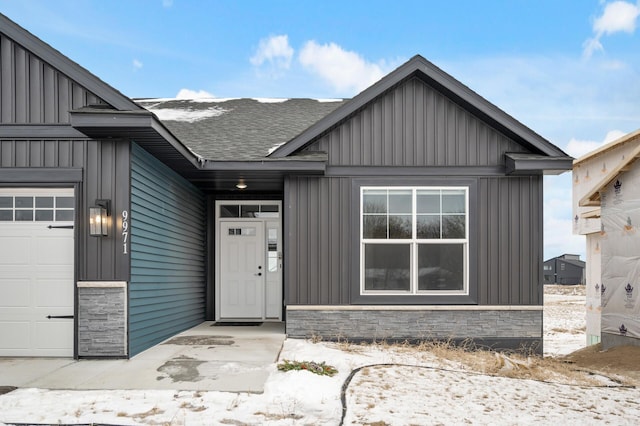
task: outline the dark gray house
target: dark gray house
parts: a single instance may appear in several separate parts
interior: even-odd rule
[[[553,284],[572,285],[585,284],[585,262],[581,260],[579,255],[565,254],[554,258],[546,260],[543,265],[543,272],[544,284]]]
[[[203,321],[285,321],[289,337],[321,336],[328,339],[467,339],[499,346],[542,345],[542,175],[571,169],[571,157],[418,55],[351,100],[323,102],[312,100],[131,100],[4,16],[0,15],[0,336],[0,356],[129,357]]]

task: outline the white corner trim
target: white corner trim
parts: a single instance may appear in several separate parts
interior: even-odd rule
[[[526,305],[431,305],[427,306],[423,305],[287,305],[286,310],[327,311],[542,311],[544,306]]]
[[[77,288],[127,288],[127,281],[77,281]]]

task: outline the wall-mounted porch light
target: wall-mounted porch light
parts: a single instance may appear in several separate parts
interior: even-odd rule
[[[247,185],[243,179],[242,179],[236,184],[236,188],[242,190],[247,188]]]
[[[95,201],[95,206],[89,208],[90,218],[90,236],[107,236],[108,232],[108,218],[110,214],[110,200],[99,199]]]

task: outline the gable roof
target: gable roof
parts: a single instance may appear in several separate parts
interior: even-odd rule
[[[135,100],[138,104],[155,114],[176,137],[188,145],[191,150],[210,161],[260,161],[287,160],[291,158],[298,160],[324,160],[326,156],[315,154],[299,155],[286,158],[269,159],[268,155],[279,146],[287,142],[343,104],[345,100],[285,99],[211,99],[147,99]]]
[[[271,158],[282,158],[292,154],[302,149],[329,129],[335,126],[388,90],[404,80],[415,76],[421,79],[502,132],[515,141],[525,146],[531,150],[533,155],[539,155],[543,157],[559,157],[566,160],[573,159],[557,147],[503,111],[421,56],[417,54],[407,62],[358,95],[270,154]],[[561,165],[562,170],[570,170],[570,163]]]
[[[640,157],[640,130],[624,136],[578,159],[574,162],[574,166],[587,160],[592,159],[624,144],[631,143],[636,145],[632,151],[615,167],[595,186],[579,200],[578,205],[582,207],[593,206],[601,206],[601,193],[613,180],[617,178],[619,174],[628,170]]]
[[[63,54],[31,33],[14,22],[4,15],[0,13],[0,32],[4,34],[15,42],[23,47],[65,75],[90,91],[117,110],[141,110],[140,106],[136,105],[133,101]]]

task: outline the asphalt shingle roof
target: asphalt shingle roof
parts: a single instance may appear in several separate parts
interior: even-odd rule
[[[198,99],[194,100],[174,99],[152,99],[136,100],[136,103],[157,115],[164,125],[184,144],[197,154],[209,160],[218,161],[265,161],[268,154],[276,147],[290,140],[346,102],[345,100],[287,99],[271,100],[242,98],[225,100],[217,99]],[[314,159],[312,154],[304,159]]]

